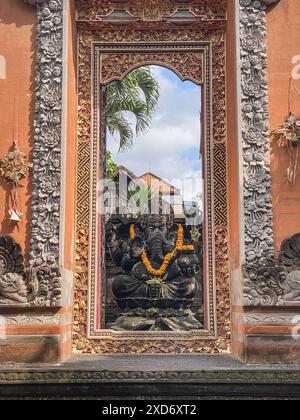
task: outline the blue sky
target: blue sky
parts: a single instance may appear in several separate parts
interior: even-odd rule
[[[164,77],[175,83],[174,84],[180,89],[189,90],[195,90],[196,85],[192,82],[188,81],[181,82],[183,81],[178,77],[176,73],[169,70],[169,69],[162,67],[155,66],[151,66],[155,74],[157,72],[162,77]]]
[[[182,184],[186,183],[184,199],[193,199],[195,195],[202,192],[200,149],[201,88],[195,84],[188,81],[182,82],[175,73],[162,67],[150,66],[161,87],[161,94],[158,106],[154,115],[151,128],[144,134],[136,138],[133,147],[128,151],[118,154],[118,137],[109,135],[107,141],[107,149],[111,151],[115,162],[126,167],[139,176],[150,170],[158,176],[182,190]],[[187,179],[192,180],[187,183]]]

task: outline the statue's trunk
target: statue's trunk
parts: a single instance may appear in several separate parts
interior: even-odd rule
[[[164,259],[164,245],[165,241],[163,237],[160,235],[156,235],[152,237],[152,238],[149,242],[150,249],[151,255],[151,259],[155,262],[159,264],[161,264]]]

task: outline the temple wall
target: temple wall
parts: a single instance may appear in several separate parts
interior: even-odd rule
[[[17,140],[21,151],[28,155],[32,149],[33,143],[34,93],[35,47],[35,34],[36,14],[34,9],[19,0],[1,0],[0,5],[0,54],[1,58],[0,67],[0,125],[1,129],[0,150],[0,158],[5,157],[12,145],[13,139]],[[7,209],[8,199],[8,187],[1,177],[0,182],[0,203],[6,203],[0,206],[0,227],[2,235],[11,234],[21,246],[23,250],[28,251],[31,216],[30,203],[30,180],[23,180],[20,199],[22,209],[25,215],[24,220],[16,227],[9,222]]]
[[[64,245],[60,263],[64,269],[63,277],[63,306],[59,308],[0,308],[0,327],[4,319],[6,338],[0,338],[0,362],[32,363],[36,362],[55,363],[65,360],[71,355],[72,334],[73,296],[72,288],[75,259],[75,173],[77,125],[77,41],[74,0],[67,3],[65,33],[67,37],[64,54],[64,106],[63,136],[65,140],[63,153],[65,178],[62,235]],[[242,188],[239,125],[239,75],[237,70],[239,65],[237,38],[237,24],[233,0],[229,2],[227,32],[227,98],[229,217],[230,259],[232,286],[232,354],[249,362],[299,362],[300,342],[292,339],[293,319],[300,311],[291,307],[273,308],[243,307],[243,284],[242,265],[244,236],[242,229],[243,221],[241,195]],[[1,130],[0,157],[6,155],[14,139],[18,140],[21,151],[30,155],[33,145],[34,87],[36,36],[36,12],[33,7],[24,4],[23,0],[1,0],[0,5],[0,123]],[[300,90],[300,64],[299,31],[300,17],[299,0],[282,0],[268,11],[268,70],[271,130],[281,125],[288,111],[288,91],[289,79],[293,73],[295,77],[295,86]],[[283,240],[300,231],[300,173],[294,186],[286,183],[286,171],[289,161],[288,152],[273,145],[271,152],[273,188],[274,223],[275,246],[278,251]],[[21,193],[21,205],[25,214],[24,221],[14,230],[7,221],[6,207],[0,205],[0,224],[1,235],[9,234],[20,244],[25,253],[29,251],[31,221],[30,180],[23,182],[24,187]],[[0,180],[0,203],[7,203],[7,186]],[[293,111],[297,114],[300,104],[300,95],[294,94],[291,102]]]
[[[271,131],[275,129],[282,124],[288,112],[289,80],[292,74],[299,79],[294,79],[295,86],[299,89],[299,93],[293,92],[291,100],[291,105],[292,111],[300,118],[300,69],[299,65],[300,61],[300,48],[299,44],[300,34],[300,9],[298,0],[283,0],[268,12],[268,66],[270,118]],[[287,168],[289,164],[289,158],[287,149],[273,145],[271,151],[272,173],[273,203],[275,248],[278,253],[282,241],[292,236],[300,231],[300,173],[294,186],[289,184],[286,179]],[[298,62],[298,68],[295,66]]]
[[[65,202],[62,218],[62,236],[64,243],[61,261],[63,280],[63,306],[59,308],[0,307],[0,363],[58,363],[70,357],[72,345],[73,299],[74,242],[75,220],[74,202],[75,198],[75,165],[77,125],[77,66],[76,49],[77,45],[74,1],[70,0],[65,15],[65,33],[67,37],[64,54],[64,91],[65,95],[62,139],[64,139],[63,159],[65,160],[64,173],[65,180],[64,184]],[[19,118],[18,143],[22,152],[30,155],[33,145],[34,93],[36,34],[36,11],[34,7],[24,4],[23,0],[1,0],[0,5],[0,122],[1,129],[0,157],[6,155],[17,133],[17,122]],[[1,235],[10,234],[20,245],[27,254],[29,250],[31,224],[30,195],[31,188],[30,181],[22,181],[21,205],[25,213],[24,221],[13,229],[5,220],[5,206],[0,206]],[[5,203],[7,195],[7,187],[1,180],[0,203]],[[5,60],[6,68],[2,67]]]

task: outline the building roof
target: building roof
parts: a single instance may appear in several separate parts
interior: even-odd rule
[[[159,183],[159,192],[164,193],[168,192],[172,195],[180,195],[181,191],[172,185],[162,179],[156,175],[150,172],[148,172],[143,175],[139,177],[138,178],[145,181],[149,187],[155,188],[155,184],[156,184],[158,180]]]
[[[117,174],[120,175],[122,173],[126,175],[130,180],[136,180],[139,178],[136,175],[125,167],[123,166],[118,166],[117,170]]]

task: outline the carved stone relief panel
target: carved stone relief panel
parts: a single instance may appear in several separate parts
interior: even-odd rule
[[[11,306],[21,305],[26,306],[30,305],[35,306],[59,306],[61,298],[61,287],[60,270],[56,265],[46,264],[33,265],[28,268],[24,268],[24,259],[19,245],[10,237],[0,236],[0,305]]]
[[[246,260],[248,264],[255,261],[267,253],[270,257],[274,254],[273,241],[272,206],[271,178],[269,160],[269,124],[266,66],[266,12],[258,9],[248,1],[240,0],[240,23],[242,84],[242,122],[243,144],[244,172],[245,224]]]
[[[162,22],[164,18],[176,15],[181,12],[181,17],[184,11],[190,18],[195,17],[199,17],[203,20],[226,20],[226,0],[205,1],[201,0],[189,0],[185,1],[175,0],[166,0],[162,2],[161,0],[151,0],[147,1],[137,0],[118,1],[102,0],[76,0],[78,11],[78,20],[88,19],[93,20],[101,20],[111,14],[122,11],[127,13],[129,17],[134,17],[139,19],[143,22]]]
[[[254,264],[248,265],[246,270],[245,295],[245,302],[250,306],[300,306],[300,234],[297,234],[283,242],[278,262],[273,259],[260,259],[258,264]]]
[[[146,66],[148,63],[166,66],[171,69],[183,80],[189,80],[199,84],[203,84],[203,55],[199,53],[183,53],[185,52],[173,53],[157,54],[156,57],[152,54],[144,53],[137,54],[133,52],[122,53],[113,53],[108,53],[101,56],[101,84],[107,84],[111,81],[121,79],[129,72],[140,65],[141,60]]]

